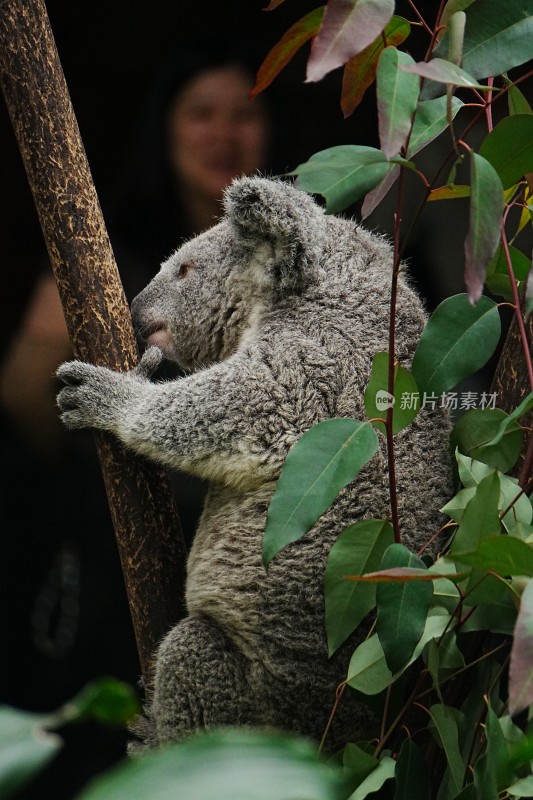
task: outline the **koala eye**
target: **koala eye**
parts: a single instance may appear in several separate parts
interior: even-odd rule
[[[185,278],[189,272],[193,269],[193,265],[191,261],[187,261],[182,263],[179,267],[177,275],[178,280]]]

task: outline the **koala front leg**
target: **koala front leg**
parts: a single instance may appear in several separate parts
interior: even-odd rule
[[[182,739],[200,729],[243,724],[264,724],[268,720],[261,719],[260,700],[251,691],[248,663],[243,655],[220,628],[208,618],[195,615],[182,620],[166,636],[159,648],[154,686],[154,692],[150,715],[155,725],[157,742],[161,744]]]
[[[238,353],[222,362],[184,378],[161,383],[151,383],[146,376],[156,358],[149,350],[135,371],[119,374],[107,369],[74,362],[67,363],[59,369],[58,376],[67,384],[58,397],[62,420],[70,427],[96,427],[111,431],[126,445],[139,453],[168,466],[187,471],[204,478],[221,481],[239,487],[258,481],[271,480],[278,472],[288,450],[302,431],[293,403],[285,402],[285,390],[278,386],[269,368],[259,359],[251,359]],[[311,418],[306,428],[316,420]]]
[[[57,401],[61,414],[61,419],[68,428],[73,429],[90,427],[117,433],[122,415],[126,414],[139,400],[149,383],[149,378],[161,362],[162,354],[158,348],[153,347],[146,351],[137,367],[126,373],[119,373],[104,367],[100,367],[78,361],[67,362],[60,366],[56,374],[65,385],[58,395]]]

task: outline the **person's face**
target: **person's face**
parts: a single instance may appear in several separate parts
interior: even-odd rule
[[[264,164],[268,128],[263,104],[247,99],[251,85],[249,77],[238,67],[227,66],[208,70],[191,79],[173,102],[168,119],[168,134],[170,162],[183,189],[210,200],[219,199],[224,190],[235,176],[252,173]]]

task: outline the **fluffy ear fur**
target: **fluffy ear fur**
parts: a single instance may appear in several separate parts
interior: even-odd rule
[[[245,248],[255,253],[263,263],[261,265],[281,294],[299,292],[313,281],[317,273],[324,240],[326,222],[322,209],[305,193],[295,189],[289,183],[258,178],[242,178],[234,181],[226,191],[225,196],[226,217]]]

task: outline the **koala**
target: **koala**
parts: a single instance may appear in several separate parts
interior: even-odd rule
[[[269,503],[289,449],[317,422],[335,417],[366,419],[363,398],[375,353],[387,349],[392,253],[389,242],[346,219],[326,215],[312,198],[286,182],[256,177],[236,179],[226,191],[221,222],[178,248],[132,304],[133,321],[148,348],[137,368],[125,374],[75,361],[62,365],[57,374],[65,385],[57,397],[62,419],[69,428],[91,427],[112,432],[125,446],[160,463],[207,479],[210,486],[188,559],[186,589],[187,616],[168,632],[157,652],[153,696],[143,727],[147,747],[181,739],[200,729],[229,725],[272,727],[298,732],[318,740],[322,736],[354,648],[369,629],[363,625],[332,658],[328,658],[324,621],[323,577],[328,551],[341,530],[358,520],[389,516],[386,445],[381,433],[379,451],[308,533],[276,554],[267,571],[262,562],[262,541]],[[443,523],[438,511],[451,489],[446,425],[438,412],[422,411],[410,427],[395,437],[399,512],[404,543],[416,552]],[[426,320],[421,301],[400,275],[397,305],[396,358],[408,367]],[[372,735],[374,720],[350,689],[344,695],[328,735],[331,748],[349,739]],[[163,357],[181,366],[184,378],[151,382],[150,377]]]

